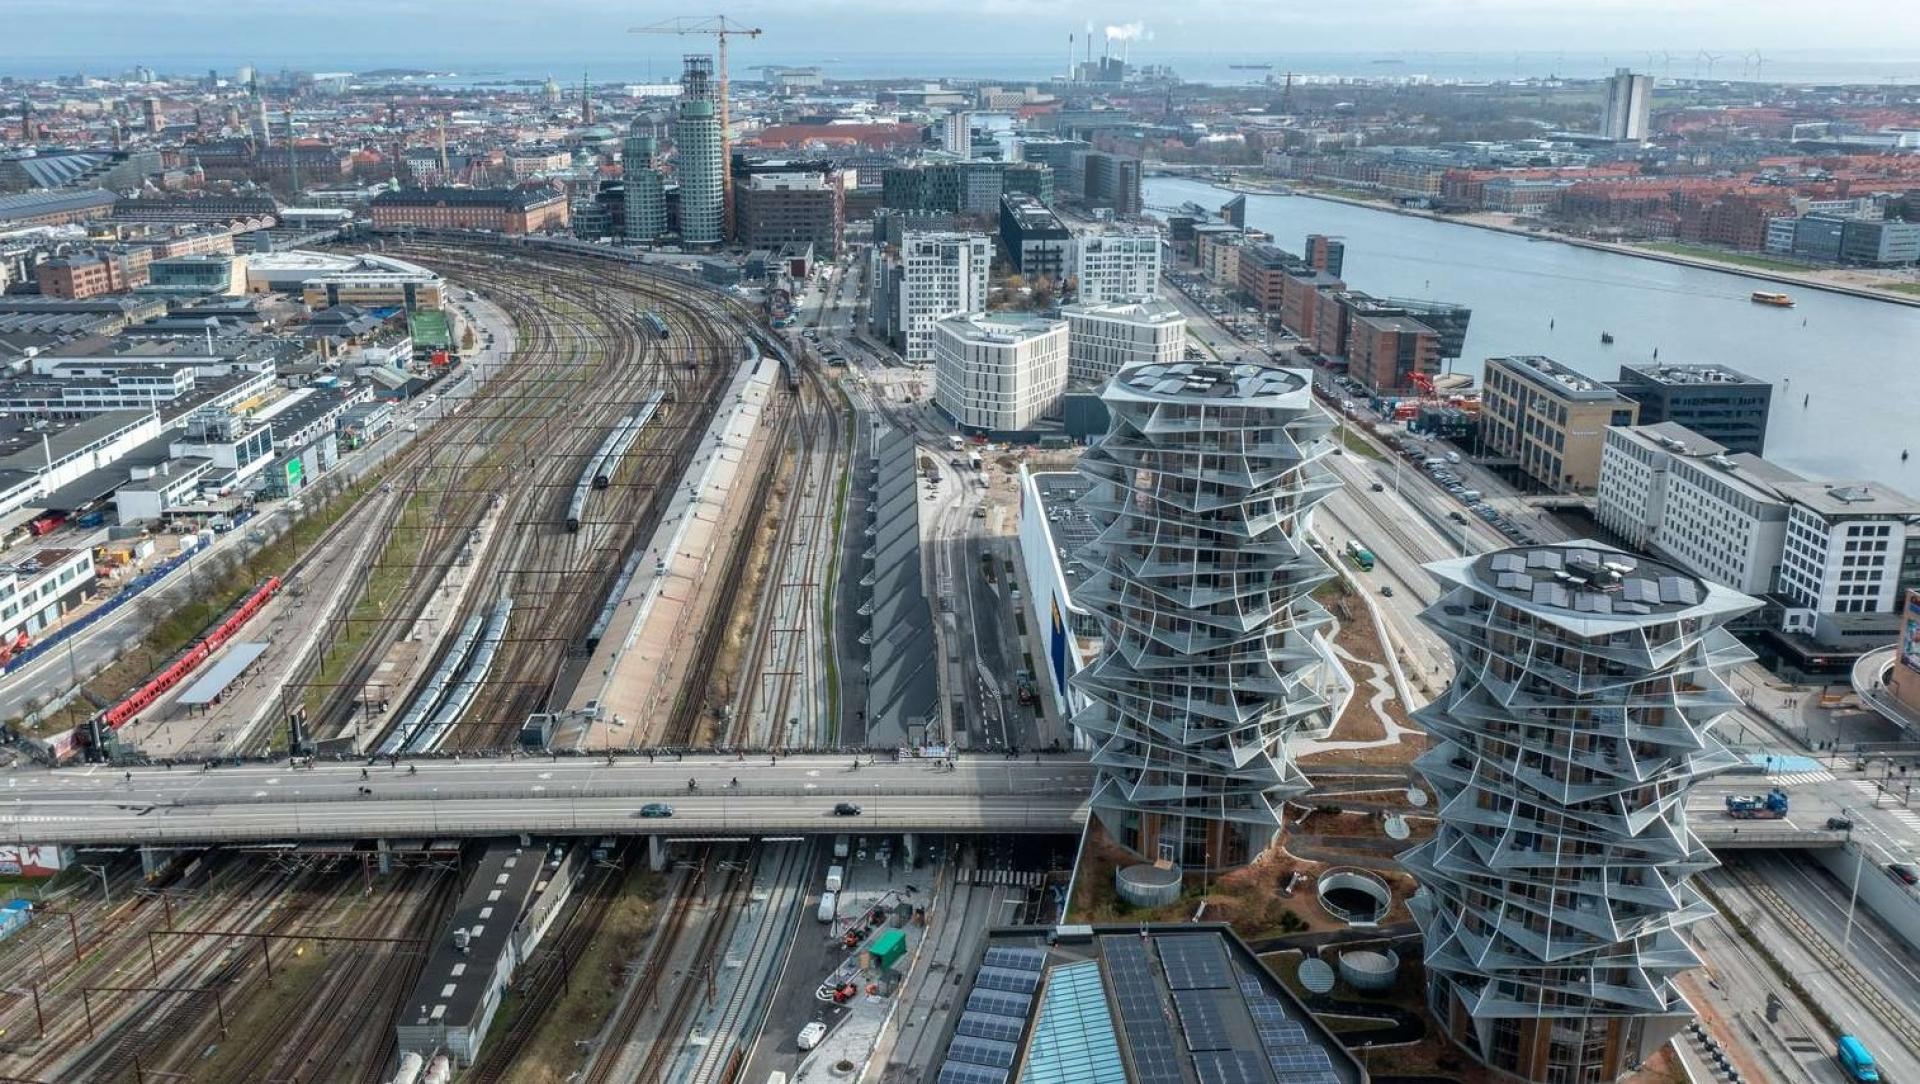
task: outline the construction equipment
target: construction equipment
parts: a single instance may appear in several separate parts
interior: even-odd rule
[[[763,33],[762,29],[747,27],[723,15],[710,17],[678,17],[649,25],[630,29],[630,33],[689,35],[698,34],[712,36],[717,40],[718,112],[722,150],[722,191],[724,215],[723,235],[730,240],[734,235],[734,208],[731,172],[731,159],[727,38],[740,36],[755,38]]]
[[[1730,795],[1725,798],[1725,805],[1728,816],[1734,819],[1753,820],[1774,820],[1786,818],[1790,810],[1790,800],[1786,792],[1778,787],[1766,794]]]

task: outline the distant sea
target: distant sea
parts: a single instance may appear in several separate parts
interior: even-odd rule
[[[1699,51],[1664,53],[1657,51],[1597,52],[1564,51],[1197,54],[1162,53],[1141,46],[1129,58],[1136,64],[1167,65],[1190,83],[1250,84],[1291,71],[1307,79],[1360,79],[1389,81],[1492,82],[1543,77],[1596,78],[1620,66],[1676,80],[1752,81],[1855,85],[1920,84],[1920,49],[1897,52],[1767,52],[1757,64],[1750,53],[1725,49],[1710,66]],[[251,63],[268,73],[283,67],[315,72],[366,71],[387,68],[430,69],[452,75],[436,82],[458,86],[490,81],[543,80],[550,74],[567,84],[578,80],[584,68],[596,83],[667,81],[678,74],[678,52],[649,58],[634,51],[600,56],[558,52],[534,64],[523,55],[511,57],[351,54],[316,51],[239,56],[89,56],[86,61],[17,57],[0,61],[0,73],[40,79],[78,72],[107,77],[143,64],[166,74],[195,75],[214,69],[229,77],[238,65]],[[945,78],[1041,83],[1065,72],[1065,44],[1057,53],[927,54],[863,53],[797,55],[741,45],[733,55],[743,77],[760,65],[818,66],[831,75],[849,79]]]

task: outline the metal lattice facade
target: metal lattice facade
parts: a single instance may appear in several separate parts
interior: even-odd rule
[[[1331,619],[1310,593],[1333,574],[1309,545],[1309,512],[1340,484],[1319,459],[1331,451],[1332,420],[1314,403],[1305,374],[1253,365],[1148,365],[1123,368],[1102,393],[1112,421],[1108,433],[1080,462],[1093,486],[1081,503],[1099,531],[1081,555],[1091,572],[1073,593],[1105,626],[1104,653],[1072,681],[1089,702],[1072,720],[1092,745],[1097,779],[1092,808],[1115,841],[1146,858],[1168,858],[1188,868],[1225,868],[1249,862],[1269,846],[1283,823],[1283,802],[1306,788],[1287,751],[1288,738],[1327,733],[1352,694],[1352,683],[1333,656],[1325,631]]]
[[[1430,1009],[1458,1044],[1496,1070],[1543,1084],[1585,1084],[1616,1079],[1647,1058],[1693,1015],[1673,979],[1699,962],[1681,931],[1714,911],[1688,881],[1715,862],[1687,825],[1686,799],[1697,779],[1738,763],[1711,730],[1739,702],[1720,674],[1751,657],[1722,626],[1758,602],[1680,571],[1587,542],[1509,550],[1429,565],[1444,592],[1422,617],[1447,642],[1455,664],[1455,680],[1441,698],[1415,713],[1432,743],[1416,764],[1439,799],[1436,835],[1400,858],[1421,887],[1409,904],[1423,934]]]

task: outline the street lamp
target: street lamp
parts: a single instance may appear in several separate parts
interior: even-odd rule
[[[1858,891],[1864,860],[1864,845],[1852,839],[1852,823],[1853,811],[1848,807],[1842,807],[1842,814],[1846,819],[1849,826],[1847,830],[1848,842],[1855,848],[1856,862],[1851,883],[1842,951],[1844,955],[1849,950],[1851,937],[1854,926]]]

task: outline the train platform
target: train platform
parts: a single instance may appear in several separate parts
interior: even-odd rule
[[[706,433],[684,484],[678,485],[640,564],[555,729],[550,743],[557,748],[605,749],[642,747],[660,741],[658,730],[670,714],[683,671],[692,658],[702,621],[720,584],[710,572],[737,537],[746,502],[735,498],[764,466],[771,440],[761,423],[775,392],[780,364],[773,358],[759,358],[742,364],[728,387],[723,407]]]

